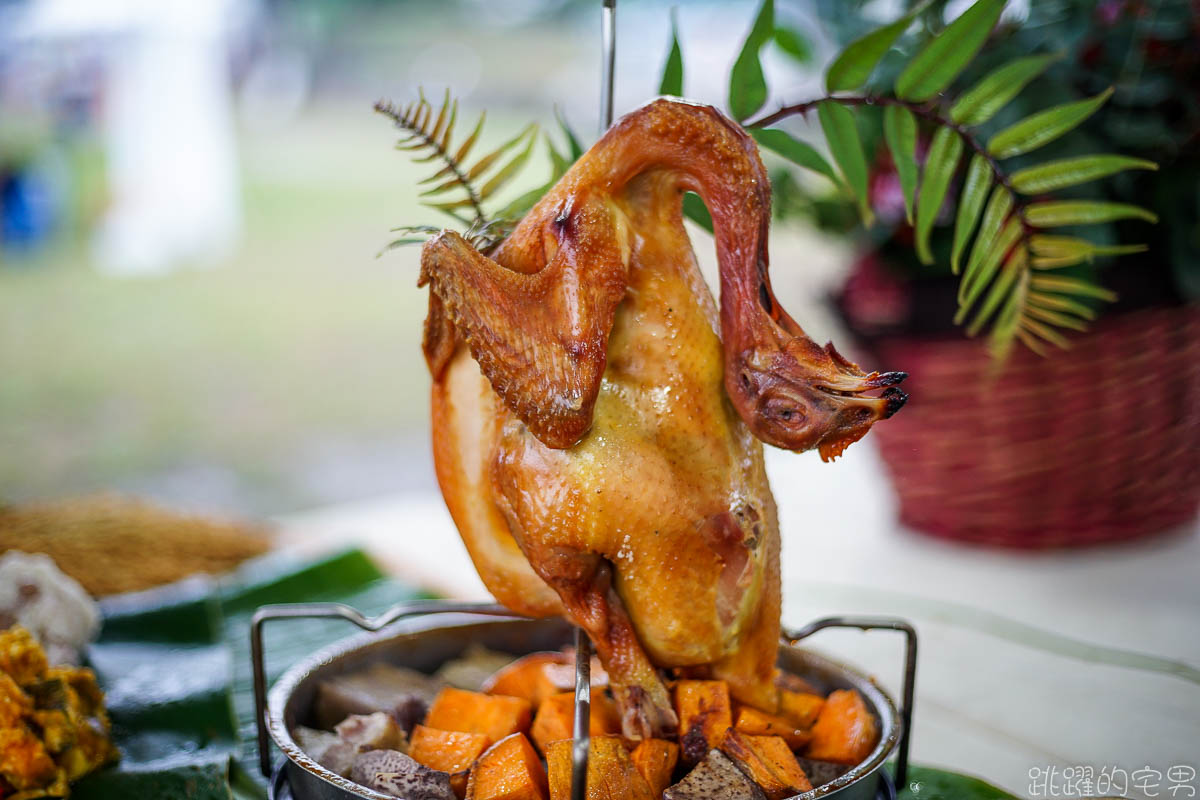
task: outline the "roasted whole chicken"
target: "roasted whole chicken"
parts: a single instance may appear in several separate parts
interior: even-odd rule
[[[900,372],[865,373],[831,347],[817,346],[775,301],[767,274],[770,186],[752,138],[714,108],[661,98],[622,118],[583,156],[501,244],[485,255],[450,230],[428,241],[422,253],[421,283],[431,288],[423,348],[433,377],[432,414],[435,463],[442,492],[481,578],[500,603],[528,616],[564,615],[588,633],[612,682],[626,737],[670,736],[678,725],[660,669],[727,680],[736,699],[767,710],[777,707],[776,658],[780,625],[779,529],[759,441],[797,452],[814,448],[828,461],[904,404]],[[713,216],[720,273],[720,313],[698,269],[680,213],[683,192],[698,192]]]

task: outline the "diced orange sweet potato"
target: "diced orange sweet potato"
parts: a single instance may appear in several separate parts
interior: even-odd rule
[[[546,800],[548,790],[546,773],[538,756],[529,740],[522,733],[514,733],[496,743],[479,758],[471,770],[466,793],[467,800]]]
[[[424,720],[424,725],[434,729],[484,734],[495,743],[514,733],[527,731],[531,716],[531,704],[526,699],[497,695],[489,695],[447,687],[441,690],[435,698]]]
[[[734,728],[743,734],[763,736],[781,736],[793,750],[798,749],[808,743],[811,738],[811,732],[799,728],[783,717],[770,714],[748,706],[743,706],[738,709]]]
[[[547,698],[561,691],[554,680],[553,673],[546,668],[567,664],[566,656],[560,652],[538,652],[524,656],[498,671],[485,681],[481,688],[483,693],[518,697],[528,700],[535,709]]]
[[[675,687],[675,708],[679,722],[680,745],[685,763],[694,764],[702,760],[709,750],[719,746],[726,732],[732,725],[732,715],[728,685],[723,681],[691,680],[679,680]]]
[[[673,775],[679,756],[679,747],[676,743],[661,739],[645,739],[638,744],[631,754],[631,760],[639,772],[646,780],[655,799],[661,797],[663,792],[672,782]]]
[[[777,736],[759,736],[747,735],[733,729],[727,733],[720,749],[738,764],[741,768],[763,791],[769,800],[779,800],[812,789],[811,784],[784,739]]]
[[[877,722],[860,695],[855,690],[838,690],[829,695],[812,729],[813,737],[805,752],[807,758],[849,765],[857,764],[866,758],[877,744],[879,734]]]
[[[531,728],[531,736],[541,752],[545,753],[550,743],[562,739],[569,739],[573,737],[574,714],[574,692],[556,694],[544,700],[539,707]],[[602,691],[593,690],[591,699],[589,732],[592,737],[616,733],[620,731],[620,721],[615,705]]]
[[[417,724],[411,734],[408,755],[419,763],[436,770],[449,773],[451,786],[460,798],[465,796],[468,775],[468,771],[474,763],[491,744],[491,740],[485,734],[438,730]]]
[[[815,723],[825,703],[825,699],[819,695],[793,691],[786,689],[781,689],[779,694],[780,698],[779,715],[801,729],[808,729]]]
[[[587,800],[660,800],[661,795],[653,793],[650,785],[635,765],[620,736],[598,736],[591,738],[588,762],[586,796]],[[570,800],[573,740],[563,739],[550,744],[547,753],[550,793],[550,800]]]

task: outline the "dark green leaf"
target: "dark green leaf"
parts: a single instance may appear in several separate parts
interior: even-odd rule
[[[774,25],[773,0],[763,0],[757,16],[731,72],[729,91],[729,108],[734,118],[739,121],[745,120],[763,106],[767,98],[767,87],[760,60],[760,49],[773,37]]]
[[[700,197],[694,193],[689,192],[684,194],[682,205],[683,212],[686,217],[702,227],[710,233],[714,231],[713,221],[707,208]]]
[[[788,28],[776,27],[773,36],[775,44],[785,53],[799,64],[806,65],[812,61],[812,49],[809,40],[796,31]]]
[[[800,166],[828,177],[837,187],[843,185],[840,177],[821,154],[807,143],[797,139],[782,130],[772,129],[751,129],[750,134],[762,146]]]
[[[908,109],[901,106],[887,106],[884,111],[884,134],[896,168],[904,199],[907,221],[912,224],[918,169],[915,158],[916,134],[917,129],[914,116]]]
[[[818,104],[819,120],[832,155],[856,200],[864,223],[869,224],[872,219],[868,191],[868,172],[864,153],[858,132],[854,112],[833,100]]]
[[[1018,59],[995,69],[977,83],[952,106],[949,113],[952,120],[963,125],[977,125],[986,121],[1017,96],[1026,85],[1044,71],[1049,64],[1058,57],[1053,55],[1041,55]]]
[[[563,154],[558,151],[548,133],[544,133],[545,142],[552,162],[551,179],[551,183],[555,182],[565,174],[571,165]]]
[[[681,50],[678,37],[678,31],[676,15],[676,9],[672,8],[671,15],[672,25],[670,50],[663,71],[659,88],[659,95],[682,96],[683,92],[683,66]]]
[[[1033,225],[1041,227],[1053,227],[1102,223],[1125,219],[1137,218],[1153,223],[1157,222],[1157,215],[1140,207],[1128,204],[1098,201],[1050,201],[1031,204],[1026,209],[1026,218]]]
[[[971,160],[957,211],[951,260],[952,270],[956,275],[959,270],[959,260],[971,235],[974,231],[992,183],[993,177],[989,162],[982,155],[976,154]]]
[[[1006,158],[1029,152],[1058,138],[1076,127],[1089,117],[1105,103],[1114,90],[1110,88],[1095,97],[1057,106],[1029,116],[995,134],[988,143],[988,152],[998,158]]]
[[[1026,194],[1037,194],[1049,192],[1101,178],[1127,169],[1139,169],[1158,170],[1158,165],[1151,161],[1118,155],[1104,154],[1062,159],[1020,170],[1011,176],[1011,183],[1016,190]]]
[[[951,180],[957,167],[963,148],[962,138],[952,128],[942,127],[935,133],[924,167],[918,198],[916,212],[916,251],[922,263],[933,264],[933,257],[929,247],[929,240],[932,229],[943,203]]]
[[[494,218],[498,220],[520,220],[553,186],[554,180],[547,184],[533,189],[521,195],[495,214]]]
[[[1013,197],[1004,187],[997,185],[993,191],[984,213],[959,289],[958,297],[961,304],[969,287],[968,282],[991,247],[1012,207]]]
[[[925,101],[944,90],[973,58],[983,45],[999,18],[1006,0],[978,0],[948,26],[916,55],[898,77],[896,83],[897,96],[907,100]]]
[[[879,62],[898,38],[910,26],[915,15],[921,11],[928,3],[923,3],[900,19],[886,26],[870,32],[847,45],[828,67],[826,74],[826,90],[830,93],[858,89],[866,82]]]
[[[928,767],[911,766],[908,773],[908,785],[898,789],[898,800],[1018,800],[1015,797],[979,779]]]
[[[997,276],[966,331],[968,336],[976,336],[994,313],[1008,297],[1020,274],[1026,269],[1027,251],[1022,246],[1013,250],[1005,260],[1003,267]],[[960,313],[959,320],[965,312],[964,308]]]

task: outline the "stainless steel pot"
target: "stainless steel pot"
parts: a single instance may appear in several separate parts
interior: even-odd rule
[[[514,617],[500,606],[421,601],[398,605],[376,618],[367,618],[348,606],[333,604],[270,605],[259,609],[252,622],[251,639],[261,767],[265,775],[272,775],[270,740],[274,742],[286,757],[275,771],[272,796],[297,800],[346,800],[352,798],[395,800],[326,770],[306,755],[292,738],[292,728],[309,722],[316,686],[323,679],[360,669],[378,660],[431,673],[473,643],[517,656],[536,651],[558,649],[571,642],[573,628],[559,619],[532,620]],[[785,635],[780,647],[779,667],[808,681],[824,692],[852,688],[859,692],[878,721],[881,739],[869,757],[836,780],[790,799],[875,800],[894,796],[893,784],[882,768],[889,757],[897,756],[896,785],[903,785],[907,764],[917,644],[915,630],[905,621],[887,618],[827,618]],[[903,706],[900,713],[887,693],[872,679],[833,660],[796,646],[796,642],[828,627],[894,630],[907,636]],[[262,634],[263,624],[274,619],[341,617],[369,631],[335,643],[289,668],[267,695]],[[587,666],[590,662],[586,637],[576,635],[577,663],[576,745],[573,797],[582,798],[587,752]]]

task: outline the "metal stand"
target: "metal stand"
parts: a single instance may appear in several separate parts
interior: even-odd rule
[[[897,750],[897,763],[895,781],[897,789],[905,785],[907,777],[914,698],[918,644],[916,631],[911,624],[899,618],[883,617],[872,617],[840,616],[820,619],[794,631],[784,631],[782,638],[786,642],[793,645],[819,631],[830,628],[851,628],[865,631],[874,630],[892,630],[905,634],[906,642],[901,708],[901,732]]]

